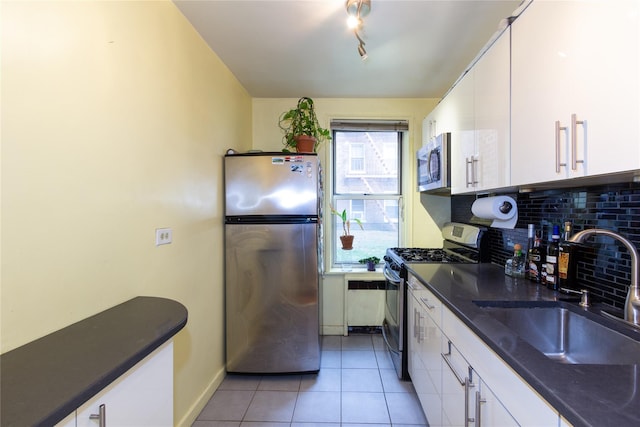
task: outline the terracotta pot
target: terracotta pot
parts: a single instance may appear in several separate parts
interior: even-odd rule
[[[352,235],[342,235],[341,234],[340,239],[342,243],[342,249],[345,250],[349,250],[353,249],[353,244],[354,236]]]
[[[316,138],[311,136],[305,135],[300,135],[295,137],[296,143],[296,151],[300,153],[311,153],[315,152],[314,150],[316,142]]]

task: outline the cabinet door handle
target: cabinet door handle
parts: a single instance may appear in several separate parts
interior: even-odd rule
[[[418,319],[418,311],[414,306],[414,313],[413,332],[413,337],[416,338],[417,336],[417,331],[418,325],[417,327]]]
[[[480,391],[476,391],[475,398],[476,402],[475,411],[475,420],[476,422],[475,427],[481,427],[481,404],[486,403],[486,399],[482,399]]]
[[[473,185],[473,159],[471,159],[467,157],[466,159],[465,157],[465,183],[467,188]],[[469,173],[470,169],[471,167],[471,174]]]
[[[560,173],[561,166],[566,166],[566,163],[562,163],[560,158],[561,154],[561,145],[560,141],[561,131],[567,130],[565,127],[560,126],[560,121],[556,121],[555,124],[555,161],[556,173]]]
[[[92,420],[98,420],[98,423],[99,427],[106,427],[106,405],[102,403],[99,407],[99,413],[97,414],[90,414],[89,418]]]
[[[418,343],[420,343],[424,341],[425,335],[425,328],[422,322],[423,318],[422,314],[418,311],[418,340],[417,338]]]
[[[477,187],[479,182],[478,181],[478,174],[479,176],[478,169],[478,165],[479,159],[475,157],[471,156],[472,162],[472,185],[473,187]]]
[[[465,395],[464,399],[465,409],[464,413],[465,423],[465,427],[469,427],[469,423],[474,423],[477,418],[470,418],[469,415],[469,396],[470,388],[474,386],[473,385],[468,377],[466,378],[465,379]],[[477,414],[477,409],[476,412]],[[477,427],[477,423],[476,426]]]
[[[577,160],[577,125],[583,125],[584,129],[584,137],[586,143],[586,125],[584,120],[577,120],[577,116],[575,113],[571,115],[571,167],[573,171],[577,170],[577,164],[580,163],[584,164],[584,160]]]

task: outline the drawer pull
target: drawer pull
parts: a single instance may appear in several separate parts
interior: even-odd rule
[[[463,379],[457,372],[454,367],[450,359],[451,353],[451,346],[452,344],[449,340],[448,344],[449,348],[447,353],[441,353],[441,356],[444,360],[456,378],[460,384],[462,386],[466,386],[467,382],[466,378]]]
[[[427,298],[423,297],[420,298],[420,299],[422,303],[426,306],[427,309],[432,310],[436,308],[435,306],[429,303]]]

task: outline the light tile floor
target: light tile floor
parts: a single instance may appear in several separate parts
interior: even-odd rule
[[[427,422],[411,382],[400,381],[397,377],[381,336],[377,334],[363,335],[337,336],[323,336],[321,366],[319,374],[267,376],[227,375],[192,427],[336,427],[340,426],[359,427],[374,425],[378,427],[391,426],[426,426]]]

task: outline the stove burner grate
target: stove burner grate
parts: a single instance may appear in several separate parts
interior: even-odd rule
[[[406,248],[392,248],[392,251],[405,262],[435,262],[439,263],[458,262],[462,261],[457,257],[449,253],[442,249]]]

